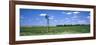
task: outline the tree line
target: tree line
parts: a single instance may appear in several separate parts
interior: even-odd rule
[[[60,27],[71,26],[89,26],[91,24],[65,24],[63,25],[57,25],[55,26]]]

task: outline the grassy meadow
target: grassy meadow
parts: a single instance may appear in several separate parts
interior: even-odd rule
[[[20,8],[19,12],[20,14],[19,18],[20,16],[20,22],[19,20],[20,24],[19,22],[20,26],[20,36],[24,36],[37,35],[52,35],[67,34],[77,34],[86,33],[90,33],[90,20],[92,20],[91,17],[91,12],[86,10],[87,11],[83,10],[85,11],[79,10],[69,10],[69,7],[68,10],[64,10],[60,9],[62,10],[56,9],[41,9],[43,8],[39,9],[33,9],[29,8],[31,9],[24,8]],[[49,29],[48,27],[49,25]]]
[[[76,34],[80,33],[78,34],[83,33],[89,33],[90,31],[90,26],[88,25],[81,25],[75,26],[76,25],[72,26],[49,26],[49,30],[48,31],[46,26],[39,26],[25,27],[20,27],[20,36],[24,36],[35,35],[49,35],[62,34]]]

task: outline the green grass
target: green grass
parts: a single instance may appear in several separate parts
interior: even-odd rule
[[[23,36],[36,35],[49,35],[62,34],[75,34],[80,33],[78,34],[83,33],[89,33],[90,31],[90,26],[86,25],[84,26],[73,26],[59,27],[55,27],[53,26],[49,27],[49,30],[47,30],[47,27],[39,26],[41,27],[20,27],[20,35]]]

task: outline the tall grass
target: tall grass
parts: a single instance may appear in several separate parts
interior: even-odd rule
[[[70,26],[58,27],[54,26],[56,27],[52,26],[50,26],[48,31],[47,28],[48,27],[44,27],[42,26],[38,27],[32,26],[34,27],[20,27],[20,34],[21,36],[25,36],[28,35],[26,36],[31,35],[47,35],[60,34],[73,34],[80,33],[78,34],[83,33],[89,33],[90,31],[90,26],[89,25],[81,26],[83,25],[79,26]]]

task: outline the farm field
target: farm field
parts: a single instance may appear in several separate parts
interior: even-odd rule
[[[85,33],[89,33],[90,31],[90,26],[88,25],[82,25],[78,26],[62,26],[64,27],[60,26],[61,27],[53,26],[49,26],[49,30],[48,31],[46,26],[40,26],[26,27],[20,27],[20,36],[24,36],[37,35],[50,35],[63,34],[76,34],[80,33],[78,34]]]

